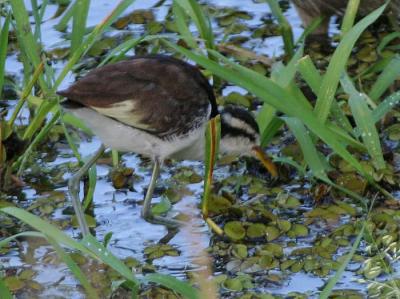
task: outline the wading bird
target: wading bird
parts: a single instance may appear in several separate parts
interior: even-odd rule
[[[208,81],[196,67],[172,57],[163,55],[150,55],[148,56],[138,56],[128,60],[100,67],[91,71],[68,88],[56,93],[68,99],[62,103],[63,108],[84,121],[89,128],[99,137],[103,144],[93,156],[69,181],[69,191],[82,233],[86,236],[89,232],[79,198],[79,185],[80,179],[102,154],[106,146],[123,152],[134,152],[151,158],[154,164],[151,178],[143,204],[142,215],[149,222],[168,224],[177,224],[172,220],[151,214],[151,201],[154,189],[163,161],[168,158],[183,160],[203,160],[205,149],[205,131],[208,120],[220,113],[221,119],[220,153],[254,156],[261,160],[272,175],[276,176],[276,169],[259,146],[259,131],[258,126],[252,115],[245,109],[233,106],[228,106],[219,112],[213,90]]]

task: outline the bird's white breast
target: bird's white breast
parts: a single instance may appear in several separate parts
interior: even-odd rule
[[[205,126],[208,119],[208,114],[204,119],[201,126],[191,131],[186,135],[173,137],[167,140],[160,139],[156,136],[139,129],[129,126],[101,114],[92,109],[85,107],[75,109],[66,109],[67,111],[84,120],[85,124],[92,130],[94,134],[98,136],[105,145],[113,149],[123,152],[134,152],[152,158],[157,158],[161,160],[168,158],[172,158],[180,160],[201,160],[204,156],[204,142]]]

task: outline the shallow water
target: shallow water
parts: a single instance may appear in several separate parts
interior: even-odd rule
[[[94,213],[97,223],[95,233],[97,240],[103,240],[107,233],[112,232],[113,236],[109,246],[110,250],[120,258],[133,257],[141,261],[146,261],[143,251],[147,246],[158,243],[166,234],[167,230],[164,226],[149,224],[140,217],[141,206],[140,202],[143,198],[143,194],[150,178],[151,170],[149,165],[142,166],[141,158],[133,154],[124,154],[123,158],[124,164],[135,169],[135,173],[143,179],[134,183],[134,191],[116,191],[107,179],[110,166],[97,165],[98,180],[94,196]],[[188,185],[193,193],[174,205],[172,214],[181,213],[189,216],[190,220],[189,225],[180,231],[167,243],[179,249],[180,255],[176,257],[164,257],[153,261],[159,272],[172,274],[181,278],[186,278],[186,272],[198,269],[196,258],[209,246],[211,235],[203,221],[198,207],[202,191],[202,183]],[[22,242],[22,252],[13,251],[0,258],[0,263],[6,268],[33,268],[37,273],[33,279],[44,287],[36,295],[42,298],[53,298],[58,296],[64,298],[84,298],[82,291],[76,287],[77,283],[63,264],[58,262],[49,262],[49,258],[55,255],[50,246],[38,244],[33,239]],[[257,289],[261,291],[284,295],[293,292],[307,293],[311,298],[316,297],[317,290],[324,285],[327,280],[301,272],[285,276],[283,281],[278,285],[267,285]],[[260,25],[269,7],[264,3],[255,3],[251,1],[229,0],[218,1],[210,0],[210,4],[221,7],[237,7],[250,13],[255,17],[245,23],[253,26]],[[65,44],[63,34],[53,29],[59,18],[52,20],[52,16],[57,9],[56,5],[49,5],[45,17],[46,21],[43,25],[43,41],[46,49],[52,49]],[[282,42],[280,36],[266,39],[253,39],[244,44],[258,53],[271,57],[282,55]],[[109,12],[115,3],[104,0],[92,1],[92,6],[89,12],[89,26],[97,25]],[[169,182],[172,173],[183,166],[193,167],[201,176],[203,169],[201,163],[173,163],[171,167],[164,167],[159,182],[159,186]],[[347,271],[337,288],[364,290],[366,286],[352,282],[353,272]],[[92,154],[100,144],[95,136],[92,141],[83,141],[79,146],[79,151],[84,157]],[[20,77],[22,67],[14,53],[7,60],[6,71]],[[294,29],[295,37],[299,37],[302,31],[300,21],[292,7],[285,13]],[[75,161],[69,149],[61,148],[60,153],[67,154],[71,157],[60,157],[45,166],[52,167]],[[128,11],[149,8],[158,1],[138,0]],[[170,1],[166,1],[164,5],[153,10],[157,20],[161,21],[165,18]],[[23,190],[29,202],[41,196],[28,187]],[[219,180],[229,175],[225,166],[216,170],[215,179]],[[70,73],[60,88],[68,86],[74,79],[74,75]],[[305,239],[298,242],[297,246],[292,249],[309,246],[309,240]],[[66,218],[59,209],[54,212],[55,219]],[[143,29],[141,25],[132,25],[130,29],[139,33]],[[78,230],[70,229],[67,233],[79,238]],[[25,110],[20,120],[23,124],[29,116]],[[233,91],[244,91],[236,87],[228,87],[224,92]],[[29,298],[30,293],[21,292],[18,298]],[[62,62],[53,65],[58,71],[62,68]],[[62,187],[58,191],[66,192],[68,188]],[[68,180],[70,172],[63,177]],[[26,258],[27,252],[31,254],[31,258]],[[30,0],[25,2],[29,8]]]

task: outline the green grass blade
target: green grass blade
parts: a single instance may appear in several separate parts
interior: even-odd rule
[[[0,36],[0,101],[1,99],[2,93],[5,75],[5,64],[7,55],[8,43],[8,39],[10,20],[10,15],[7,15],[1,29]]]
[[[341,28],[341,35],[344,36],[353,26],[356,17],[360,2],[360,0],[350,0],[347,5]]]
[[[353,116],[357,125],[358,132],[360,133],[364,144],[366,147],[372,159],[374,166],[378,169],[382,169],[386,167],[381,147],[378,133],[376,129],[375,124],[372,117],[372,112],[369,108],[365,100],[365,95],[359,93],[354,87],[352,83],[348,77],[344,76],[341,81],[344,89],[350,96],[349,103]]]
[[[90,206],[90,205],[92,202],[96,186],[97,180],[97,170],[96,165],[94,165],[88,170],[89,184],[88,189],[85,197],[83,201],[83,211],[86,211]],[[118,151],[117,154],[118,156]]]
[[[49,0],[45,0],[40,3],[40,7],[37,0],[31,0],[32,8],[32,14],[34,18],[35,22],[35,27],[34,36],[37,41],[41,42],[41,35],[42,37],[41,30],[41,25],[43,21],[43,17]]]
[[[198,299],[200,298],[198,290],[194,288],[187,283],[183,282],[172,276],[155,273],[153,273],[145,275],[144,279],[149,282],[157,283],[177,292],[183,296],[183,298],[192,299]]]
[[[88,15],[90,4],[90,0],[77,0],[74,6],[73,22],[72,29],[71,38],[71,42],[70,55],[72,55],[78,47],[82,44],[86,30],[86,23]]]
[[[261,146],[265,146],[269,144],[273,138],[282,126],[285,123],[278,117],[273,117],[273,118],[264,129],[262,132],[260,140]]]
[[[330,130],[333,134],[334,133],[336,138],[345,144],[351,146],[360,150],[361,151],[366,151],[366,148],[362,143],[355,139],[349,136],[345,130],[341,127],[338,126],[334,124],[327,124],[327,126]]]
[[[0,209],[0,212],[2,212],[17,218],[47,236],[49,236],[58,242],[58,243],[63,244],[71,248],[79,250],[84,253],[89,254],[93,257],[95,256],[91,252],[87,250],[85,246],[74,240],[65,234],[65,233],[54,226],[34,215],[23,210],[19,208],[13,207],[5,207]]]
[[[310,57],[310,56],[307,55],[299,59],[297,64],[297,68],[299,72],[302,77],[310,87],[315,94],[317,95],[319,92],[322,81],[322,77],[320,73],[316,67],[315,66]]]
[[[91,235],[87,235],[82,239],[81,243],[94,254],[104,263],[108,265],[123,276],[126,279],[130,281],[136,285],[139,285],[139,281],[135,278],[133,273],[129,267],[128,267],[120,260],[115,256],[106,248]]]
[[[281,9],[277,0],[266,0],[266,1],[269,5],[271,11],[274,16],[276,17],[279,24],[281,28],[282,36],[284,43],[285,54],[290,58],[293,56],[294,52],[294,41],[292,29],[289,23],[283,14]]]
[[[348,266],[352,259],[359,245],[364,234],[365,227],[367,222],[364,222],[362,227],[357,237],[352,246],[350,251],[346,256],[346,257],[335,274],[328,282],[319,296],[320,299],[325,299],[329,298],[330,294],[331,294],[333,289],[335,286],[340,280],[347,266]]]
[[[339,83],[340,77],[344,70],[355,43],[363,31],[381,15],[387,5],[385,4],[371,13],[356,24],[348,33],[344,35],[333,55],[331,59],[326,73],[322,81],[315,108],[315,112],[319,120],[325,122],[330,112],[332,103]]]
[[[298,70],[303,78],[311,88],[313,90],[314,94],[318,95],[322,81],[322,77],[309,56],[307,55],[298,61]],[[347,132],[352,133],[353,129],[350,122],[336,101],[332,101],[332,115],[338,125],[347,131]]]
[[[368,107],[362,96],[351,96],[349,102],[352,112],[353,116],[355,120],[363,141],[372,159],[374,166],[378,169],[384,169],[386,166],[383,156],[378,133],[376,129],[375,125],[372,119],[371,111]]]
[[[130,50],[135,47],[142,42],[149,41],[157,40],[161,38],[168,38],[172,36],[169,34],[159,34],[157,35],[152,35],[142,36],[138,38],[136,38],[130,39],[122,43],[110,51],[107,55],[101,62],[98,66],[102,66],[106,64],[114,62],[119,61],[124,58],[124,55]]]
[[[34,231],[25,231],[27,232],[18,233],[16,234],[1,240],[0,241],[0,248],[4,247],[5,246],[12,241],[20,237],[37,237],[46,238],[44,234]]]
[[[395,55],[384,69],[377,79],[373,85],[369,94],[369,96],[374,102],[378,102],[378,100],[383,94],[393,83],[399,77],[400,73],[400,55]]]
[[[55,27],[55,29],[62,32],[66,31],[68,24],[70,20],[73,16],[74,12],[74,8],[76,4],[76,2],[71,2],[69,6],[63,14],[62,17],[58,23]]]
[[[17,173],[17,175],[21,175],[22,172],[24,168],[26,162],[28,158],[31,154],[35,146],[40,142],[45,139],[47,135],[60,116],[60,112],[55,113],[52,117],[41,130],[29,144],[28,148],[27,148],[22,156],[20,156],[13,166],[14,167],[18,166],[19,164],[19,169]]]
[[[57,254],[61,259],[68,267],[73,274],[76,279],[78,280],[85,290],[88,297],[88,298],[92,298],[95,299],[100,298],[95,290],[84,274],[78,266],[71,257],[71,256],[67,254],[63,248],[59,245],[57,241],[50,237],[47,237],[48,242],[52,245],[55,250],[56,250]]]
[[[286,123],[296,138],[302,150],[304,157],[304,159],[309,166],[314,176],[318,178],[324,178],[325,180],[329,180],[326,174],[326,169],[325,165],[321,160],[321,156],[318,152],[315,146],[309,133],[300,120],[296,118],[290,117],[284,117],[283,119]]]
[[[313,32],[318,28],[320,27],[320,25],[324,19],[323,15],[319,17],[314,19],[308,27],[306,28],[305,29],[297,40],[296,39],[295,45],[296,47],[302,45],[303,47],[304,43],[304,42],[307,36]]]
[[[264,102],[262,109],[258,114],[256,119],[260,129],[261,135],[261,145],[264,146],[268,144],[275,134],[280,128],[283,123],[282,120],[276,117],[276,109],[272,106]],[[280,86],[285,87],[294,94],[298,91],[291,87],[295,87],[292,83],[295,76],[297,67],[296,66],[299,60],[303,54],[303,47],[300,47],[286,66],[282,64],[276,64],[272,71],[272,80],[279,84]],[[308,106],[308,102],[300,91],[300,94],[297,93],[299,101],[303,103]],[[214,54],[215,57],[220,57],[222,56]]]
[[[382,53],[382,52],[392,41],[397,39],[400,38],[400,32],[397,31],[395,32],[390,33],[383,37],[379,44],[377,48],[377,52],[380,56]]]
[[[178,4],[177,5],[177,1],[173,1],[173,7],[174,21],[180,34],[186,43],[189,47],[195,49],[197,48],[197,44],[196,40],[191,32],[187,23],[187,18],[182,7]]]
[[[15,19],[17,36],[21,51],[29,60],[29,61],[33,66],[33,68],[37,69],[41,63],[40,52],[40,48],[31,30],[31,26],[28,13],[25,6],[24,2],[21,0],[10,0],[9,2],[12,8],[12,13]],[[48,94],[47,93],[49,89],[43,77],[44,76],[39,76],[39,82],[40,86],[44,94]]]
[[[30,140],[34,135],[42,126],[43,122],[46,118],[51,110],[54,106],[54,102],[46,101],[39,107],[34,118],[32,120],[25,131],[22,138],[25,140]]]
[[[204,13],[202,8],[200,4],[194,0],[174,0],[185,12],[194,22],[199,32],[200,36],[204,41],[206,45],[206,48],[210,49],[214,49],[215,47],[214,41],[214,37],[210,21]]]
[[[5,284],[3,280],[3,278],[0,273],[0,298],[7,299],[13,299],[13,297],[12,295]]]
[[[220,137],[221,137],[221,124],[220,115],[208,121],[205,137],[206,144],[205,145],[205,160],[204,185],[202,201],[201,205],[203,217],[208,217],[208,204],[211,193],[212,182],[213,178],[213,172],[214,166],[218,157]]]
[[[398,91],[385,98],[372,112],[372,118],[374,123],[378,122],[384,115],[394,108],[396,104],[400,101],[400,91]]]

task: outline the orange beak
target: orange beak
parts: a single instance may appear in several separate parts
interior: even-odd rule
[[[256,157],[264,166],[269,172],[273,178],[278,176],[278,172],[276,167],[274,163],[272,161],[264,152],[260,146],[254,146],[252,149]]]

